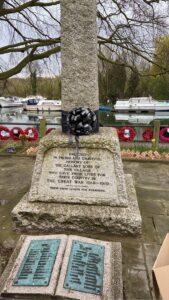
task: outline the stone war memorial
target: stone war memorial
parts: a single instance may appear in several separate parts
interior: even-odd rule
[[[23,234],[32,234],[27,236],[22,235],[2,276],[0,283],[0,299],[6,299],[10,297],[14,299],[53,299],[104,300],[123,299],[122,268],[121,244],[116,242],[109,242],[93,239],[94,235],[136,235],[141,233],[141,218],[132,176],[124,174],[120,151],[119,141],[115,129],[109,128],[99,128],[99,117],[97,49],[97,29],[96,22],[97,12],[95,0],[61,0],[61,21],[62,39],[61,43],[62,65],[62,128],[53,131],[48,135],[41,139],[34,168],[30,190],[19,202],[12,212],[12,216],[15,229]],[[82,235],[88,235],[92,238],[77,236],[78,232]]]
[[[30,190],[14,209],[12,213],[14,223],[17,230],[28,233],[61,233],[67,230],[74,232],[89,233],[134,234],[141,233],[141,220],[132,178],[130,175],[124,175],[118,138],[115,130],[110,128],[99,128],[98,113],[99,106],[98,91],[97,35],[96,20],[96,0],[70,1],[62,0],[61,5],[61,19],[62,41],[61,47],[62,61],[62,129],[58,129],[42,139],[40,143],[33,174]],[[68,120],[72,110],[79,107],[88,108],[93,112],[95,119],[92,134],[80,136],[80,141],[75,143],[73,135],[70,135]]]

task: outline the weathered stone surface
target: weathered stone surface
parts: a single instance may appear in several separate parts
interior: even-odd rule
[[[110,151],[98,149],[99,150],[91,149],[81,149],[77,159],[74,150],[67,148],[64,149],[60,148],[54,148],[49,150],[48,150],[44,157],[42,172],[40,176],[39,182],[38,199],[41,200],[48,201],[74,203],[84,203],[100,205],[101,204],[107,204],[111,206],[122,205],[118,196],[116,176],[116,173],[114,169],[113,157]]]
[[[42,181],[40,185],[40,179],[42,175],[45,177],[43,173],[45,155],[52,149],[63,149],[63,153],[66,148],[76,152],[75,145],[69,142],[69,137],[61,133],[59,129],[41,140],[37,157],[34,169],[31,187],[29,194],[24,197],[12,212],[13,220],[17,229],[23,232],[36,232],[40,233],[45,232],[52,233],[64,232],[67,230],[85,233],[91,232],[98,233],[109,232],[115,234],[136,234],[141,232],[141,218],[138,206],[136,194],[131,175],[127,175],[125,179],[120,153],[119,143],[115,129],[107,128],[101,128],[100,133],[93,135],[81,137],[80,142],[80,150],[82,154],[86,151],[93,153],[98,151],[103,151],[104,156],[103,161],[107,159],[107,155],[112,158],[112,165],[114,165],[114,172],[108,174],[113,176],[109,180],[113,182],[112,183],[115,193],[117,188],[118,197],[115,202],[112,194],[111,196],[116,206],[111,206],[104,200],[96,194],[95,201],[91,202],[91,198],[90,192],[82,195],[82,201],[78,203],[75,192],[75,200],[70,201],[67,193],[64,200],[64,192],[59,200],[59,196],[57,192],[51,195],[46,183]],[[70,161],[68,166],[71,174],[73,171],[70,167]],[[49,168],[53,167],[50,161]],[[117,183],[115,189],[114,179]],[[99,167],[102,168],[100,161]],[[47,168],[47,163],[44,167]],[[70,195],[73,199],[73,194]],[[111,166],[108,167],[110,171]],[[95,205],[96,203],[101,205]]]
[[[56,291],[56,296],[58,296],[62,299],[68,299],[91,300],[104,300],[123,299],[122,269],[122,265],[121,244],[119,243],[113,243],[101,241],[93,239],[85,238],[77,236],[69,236],[68,242],[64,258],[60,275],[59,280]],[[64,285],[65,278],[68,268],[70,254],[72,250],[72,245],[73,241],[79,241],[83,243],[87,243],[88,247],[92,244],[104,247],[104,266],[103,285],[103,289],[101,294],[89,293],[79,292],[78,290],[65,288]],[[93,277],[91,277],[91,283]]]
[[[27,236],[23,244],[20,252],[19,255],[14,263],[14,265],[10,274],[2,290],[2,294],[3,296],[8,295],[34,295],[34,294],[50,296],[50,295],[54,295],[54,293],[56,286],[58,278],[63,257],[67,241],[67,236],[63,235],[56,235],[44,236],[40,235],[42,236]],[[57,254],[48,286],[17,286],[13,285],[15,279],[21,264],[24,258],[31,241],[36,240],[48,240],[51,239],[60,239],[60,245]]]
[[[53,233],[65,232],[66,230],[79,232],[82,233],[110,233],[118,235],[131,234],[137,234],[141,232],[141,218],[138,206],[136,194],[131,175],[126,175],[126,179],[127,193],[129,202],[128,207],[116,207],[104,206],[71,204],[51,203],[29,202],[28,199],[28,195],[25,195],[12,212],[13,221],[15,225],[16,230],[29,233],[34,232],[42,233],[43,232]]]
[[[96,0],[61,0],[61,27],[62,33],[61,44],[62,66],[62,110],[69,111],[76,107],[82,106],[89,107],[93,110],[98,110],[99,105],[98,96],[98,76],[97,53],[97,39],[96,16],[97,11],[96,6]]]
[[[101,205],[120,206],[127,207],[128,202],[127,197],[123,168],[119,150],[119,144],[115,129],[101,128],[100,134],[81,137],[80,142],[80,148],[78,157],[76,157],[76,150],[72,144],[70,144],[69,137],[58,130],[43,139],[40,143],[39,151],[37,157],[32,180],[32,183],[29,195],[29,201],[36,201],[68,203],[76,203],[94,205],[92,204]]]

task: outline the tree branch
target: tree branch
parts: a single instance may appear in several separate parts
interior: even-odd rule
[[[48,2],[44,3],[46,2],[41,2],[38,0],[30,0],[32,1],[28,1],[23,4],[13,8],[0,8],[0,16],[8,15],[9,14],[18,13],[26,9],[26,8],[33,7],[43,7],[52,6],[60,4],[60,1],[54,1]]]
[[[32,49],[32,51],[14,67],[7,71],[0,73],[0,80],[4,80],[8,78],[21,72],[22,69],[30,62],[41,59],[47,58],[51,55],[59,52],[60,50],[60,46],[58,46],[58,47],[50,49],[42,53],[33,53],[36,51],[36,47]]]

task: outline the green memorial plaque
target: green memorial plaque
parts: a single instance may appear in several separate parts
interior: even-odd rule
[[[33,240],[31,241],[27,251],[23,260],[21,264],[18,272],[14,280],[13,285],[16,286],[48,286],[50,281],[50,279],[55,261],[58,251],[60,243],[61,240],[47,239],[49,240]]]
[[[67,272],[65,277],[64,286],[65,289],[70,289],[78,291],[92,294],[101,295],[103,290],[103,286],[104,264],[104,259],[105,247],[100,245],[77,241],[73,241],[70,255],[69,260]]]

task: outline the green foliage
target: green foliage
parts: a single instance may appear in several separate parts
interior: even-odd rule
[[[120,64],[120,60],[116,60],[114,65],[105,61],[104,64],[99,70],[99,97],[102,102],[106,97],[106,96],[115,101],[117,97],[118,98],[122,98],[124,97],[124,93],[126,81],[126,71],[125,66],[119,65]]]
[[[154,59],[155,65],[152,65],[150,69],[150,73],[156,75],[150,79],[149,84],[149,88],[152,92],[151,93],[153,97],[160,100],[161,99],[166,100],[164,99],[169,99],[169,36],[164,36],[166,37],[161,37],[156,40],[155,46],[155,50]],[[158,75],[162,72],[164,74],[160,75]]]
[[[32,72],[30,76],[32,91],[32,95],[36,95],[37,93],[37,74],[36,70]]]
[[[45,135],[46,131],[46,119],[44,118],[40,120],[39,129],[40,137],[43,137]]]
[[[122,145],[120,146],[121,150],[125,150],[127,149],[135,151],[143,152],[146,151],[151,150],[151,144],[149,145],[143,145],[138,143],[134,143],[130,144],[129,143],[125,146],[126,145]]]
[[[169,99],[169,75],[158,75],[157,77],[153,78],[151,78],[150,85],[151,90],[152,92],[152,96],[157,99],[162,100]]]
[[[127,83],[127,86],[125,96],[129,98],[132,97],[137,96],[137,88],[139,84],[139,76],[137,70],[134,72],[133,70],[131,73],[129,79]]]
[[[156,74],[157,74],[161,71],[161,67],[165,69],[163,70],[166,70],[166,73],[169,72],[169,35],[165,35],[167,36],[160,37],[157,39],[156,40],[155,45],[155,49],[154,62],[158,65],[153,65],[152,67],[152,71]]]
[[[16,141],[7,140],[9,141],[1,141],[0,146],[0,153],[6,153],[7,149],[10,148],[14,148],[16,151],[17,152],[21,151],[23,146],[22,147],[22,143],[20,141],[14,142]]]
[[[36,80],[35,78],[35,74],[33,79],[32,77],[32,83],[30,79],[31,78],[13,78],[8,80],[6,84],[5,89],[3,89],[3,96],[14,96],[25,97],[31,95],[32,93],[41,95],[49,99],[60,99],[61,97],[61,80],[60,76],[57,76],[53,78],[45,77],[36,77]]]

